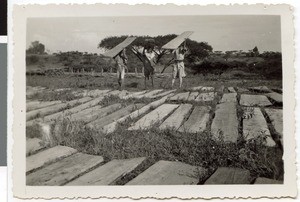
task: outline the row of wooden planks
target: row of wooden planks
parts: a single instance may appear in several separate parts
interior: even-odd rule
[[[133,171],[147,159],[143,157],[128,159],[115,159],[105,163],[101,156],[97,156],[80,153],[71,148],[63,146],[58,146],[42,151],[26,158],[26,184],[30,186],[62,186],[60,185],[73,186],[100,185],[115,185],[117,181]],[[258,178],[254,180],[251,176],[248,170],[236,168],[226,168],[224,167],[218,168],[211,176],[205,168],[186,164],[181,162],[174,162],[161,160],[152,165],[132,179],[123,183],[126,185],[198,185],[200,179],[207,179],[203,184],[249,184],[254,182],[256,184],[281,184],[282,181],[264,178]]]

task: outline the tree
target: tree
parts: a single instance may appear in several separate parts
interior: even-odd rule
[[[258,56],[259,54],[259,52],[257,46],[255,46],[253,50],[254,56]]]
[[[36,54],[44,54],[45,52],[45,45],[41,43],[38,41],[33,41],[30,46],[27,50],[27,53]]]

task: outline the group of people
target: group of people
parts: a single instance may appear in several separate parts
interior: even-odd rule
[[[183,78],[186,76],[184,62],[185,53],[186,54],[188,49],[187,48],[185,42],[184,42],[176,49],[172,51],[173,55],[173,62],[174,60],[173,69],[172,80],[171,84],[173,89],[176,78],[179,78],[179,88],[183,87],[182,86]],[[128,56],[127,58],[126,52],[126,48],[124,48],[121,52],[114,57],[115,63],[116,61],[117,71],[118,83],[121,89],[123,87],[125,75],[125,70],[127,70]],[[152,77],[152,84],[153,86],[153,81],[154,67],[155,63],[153,60],[153,52],[150,50],[143,49],[142,53],[140,53],[143,58],[144,64],[145,84],[146,86],[146,78]]]

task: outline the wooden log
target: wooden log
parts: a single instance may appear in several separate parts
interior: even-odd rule
[[[204,183],[207,184],[217,184],[215,185],[222,184],[250,184],[251,181],[250,172],[247,170],[237,168],[233,168],[221,167],[217,169],[213,175],[209,177],[209,179]]]
[[[136,96],[135,98],[139,99],[142,98],[151,98],[151,96],[153,96],[158,93],[164,90],[160,89],[156,89],[158,90],[153,90],[144,94]]]
[[[188,119],[178,130],[179,132],[196,133],[200,133],[204,131],[209,120],[209,113],[210,107],[204,106],[195,106],[195,107]]]
[[[160,160],[145,171],[129,182],[125,185],[195,185],[199,182],[199,178],[206,176],[207,170],[201,167],[192,166],[181,162],[173,162]]]
[[[210,91],[214,91],[216,89],[213,87],[203,87],[202,86],[201,91],[206,91],[204,92]]]
[[[33,186],[60,186],[65,184],[99,165],[103,162],[103,157],[99,156],[95,156],[81,153],[76,153],[57,162],[49,165],[26,176],[26,185]]]
[[[110,185],[114,183],[114,182],[132,171],[138,166],[147,158],[144,157],[140,157],[142,158],[125,159],[119,160],[113,160],[97,168],[74,180],[67,184],[65,185],[68,186],[74,186],[101,185]]]
[[[249,87],[248,89],[252,91],[257,92],[265,93],[268,92],[266,93],[272,92],[268,87],[264,86],[256,86],[254,87]]]
[[[192,87],[191,90],[194,91],[200,91],[201,90],[203,86],[195,86],[197,87]]]
[[[26,158],[26,173],[31,172],[42,167],[51,163],[53,163],[61,159],[71,155],[77,152],[78,151],[74,149],[69,147],[63,146],[58,145],[58,146],[53,147],[42,151],[36,154],[30,156]]]
[[[175,112],[168,117],[160,126],[159,128],[160,130],[169,129],[178,130],[179,128],[182,124],[184,120],[191,110],[193,106],[190,104],[181,104],[175,111]]]
[[[122,99],[124,99],[127,100],[125,99],[135,98],[141,95],[146,93],[147,91],[146,90],[144,91],[134,92],[129,94],[129,95],[124,96]]]
[[[159,123],[166,117],[175,109],[180,105],[174,104],[163,104],[140,119],[130,127],[129,126],[128,130],[143,130],[147,129],[155,124]]]
[[[264,145],[272,147],[276,145],[276,144],[272,138],[266,121],[260,109],[258,108],[249,108],[249,107],[244,111],[243,128],[243,135],[245,140],[249,141],[253,139],[261,138],[266,140],[263,143]]]
[[[227,102],[227,103],[218,104],[216,108],[215,115],[211,127],[211,132],[214,138],[217,139],[221,136],[225,142],[236,142],[238,137],[238,124],[237,113],[236,104],[231,102]]]

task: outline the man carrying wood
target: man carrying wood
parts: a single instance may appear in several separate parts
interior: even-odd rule
[[[185,43],[181,45],[176,49],[175,48],[174,55],[174,63],[175,61],[173,68],[172,88],[173,88],[175,80],[178,76],[179,80],[179,88],[183,87],[182,86],[182,82],[184,77],[186,76],[184,62],[184,57],[187,51],[187,49]]]
[[[128,58],[126,54],[126,50],[125,47],[122,51],[113,58],[116,62],[117,71],[118,83],[121,89],[123,88],[124,79],[125,75],[125,71],[127,68],[127,64]]]

